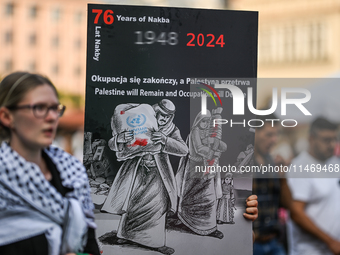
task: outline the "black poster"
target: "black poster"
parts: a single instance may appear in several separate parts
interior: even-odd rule
[[[253,88],[252,98],[255,106],[256,88],[257,58],[257,38],[258,16],[257,12],[110,5],[88,4],[87,62],[84,155],[84,164],[88,172],[98,228],[96,233],[103,254],[252,254],[251,222],[244,219],[242,215],[245,211],[245,200],[251,193],[251,176],[240,171],[240,167],[251,164],[253,152],[254,130],[246,123],[252,117],[246,105],[243,114],[234,114],[233,109],[233,93],[222,85],[232,85],[247,99],[247,88]]]

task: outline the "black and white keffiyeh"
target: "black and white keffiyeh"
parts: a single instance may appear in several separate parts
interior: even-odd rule
[[[64,197],[47,181],[37,165],[27,161],[15,151],[4,141],[0,148],[0,215],[8,215],[8,212],[20,212],[24,209],[40,214],[61,226],[63,225],[65,216],[70,199],[77,200],[86,218],[86,222],[89,227],[96,228],[93,212],[94,207],[90,195],[88,179],[85,169],[81,163],[75,158],[57,147],[51,146],[44,150],[51,159],[60,173],[62,185],[73,190]],[[0,230],[0,237],[2,232],[7,230]]]

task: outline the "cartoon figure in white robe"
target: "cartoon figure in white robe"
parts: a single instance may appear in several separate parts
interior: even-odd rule
[[[180,134],[179,129],[173,124],[175,106],[170,100],[164,99],[152,106],[145,104],[126,104],[117,106],[111,124],[113,137],[109,140],[109,147],[116,152],[117,159],[124,162],[118,172],[102,210],[111,213],[121,215],[117,234],[118,244],[135,243],[148,247],[153,250],[166,254],[174,254],[174,249],[166,246],[166,236],[165,225],[166,213],[170,210],[174,212],[177,206],[177,196],[175,178],[168,155],[184,156],[188,153],[188,149]]]

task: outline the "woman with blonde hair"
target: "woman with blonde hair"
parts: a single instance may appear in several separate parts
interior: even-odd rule
[[[59,118],[63,115],[65,108],[59,101],[57,91],[49,79],[40,75],[23,72],[16,72],[5,77],[0,84],[0,215],[0,254],[50,255],[69,254],[84,252],[100,255],[94,232],[96,226],[94,222],[93,205],[90,196],[88,180],[85,169],[79,161],[59,148],[51,145],[55,137]]]

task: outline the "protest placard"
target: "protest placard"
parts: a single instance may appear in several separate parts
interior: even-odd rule
[[[87,62],[85,122],[85,141],[84,164],[89,175],[92,197],[96,207],[97,234],[103,254],[231,254],[252,254],[252,244],[251,223],[243,218],[246,197],[251,194],[251,177],[240,173],[239,166],[251,164],[253,151],[254,133],[246,122],[253,117],[247,108],[242,115],[233,115],[233,92],[227,88],[219,88],[216,84],[234,86],[246,97],[247,88],[253,88],[253,101],[256,105],[256,82],[257,66],[257,38],[258,16],[256,12],[178,8],[88,4]]]

